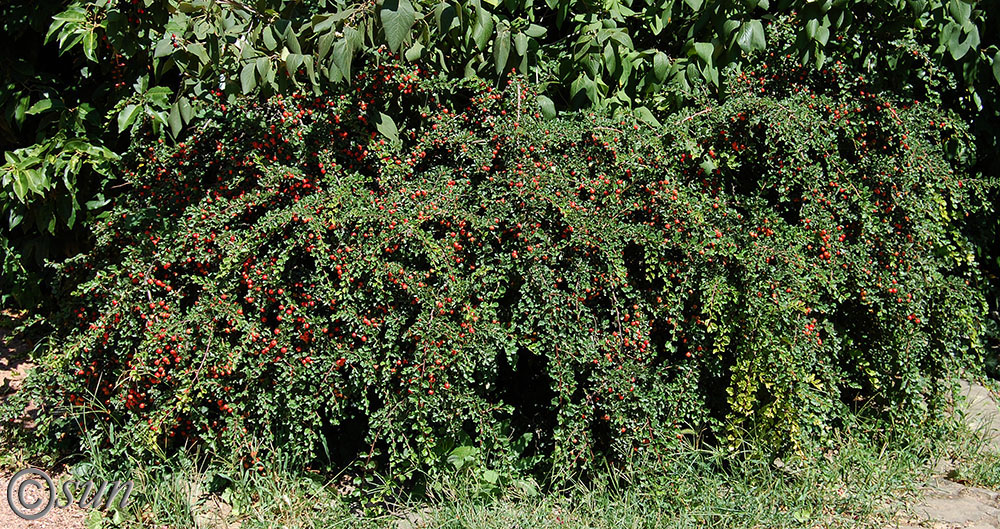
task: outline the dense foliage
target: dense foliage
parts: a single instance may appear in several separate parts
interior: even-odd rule
[[[962,176],[975,159],[966,125],[930,106],[875,92],[842,65],[817,74],[786,61],[741,77],[725,103],[666,117],[662,127],[604,114],[579,114],[545,121],[530,86],[515,77],[500,90],[478,80],[454,81],[398,61],[380,60],[358,71],[345,94],[302,93],[217,104],[176,145],[151,132],[139,135],[123,158],[130,190],[95,227],[96,250],[62,265],[80,284],[55,323],[62,333],[19,397],[42,405],[39,430],[47,441],[73,446],[83,430],[136,456],[195,442],[254,465],[268,453],[259,443],[351,467],[353,475],[403,482],[476,457],[495,476],[571,468],[587,472],[626,462],[637,452],[663,457],[684,435],[709,435],[734,446],[750,432],[780,450],[801,450],[832,440],[831,432],[859,405],[900,422],[921,422],[938,412],[955,371],[981,353],[983,298],[973,282],[977,269],[959,219],[978,204]]]
[[[61,289],[42,266],[45,260],[61,260],[87,249],[91,242],[86,226],[124,189],[115,165],[133,133],[164,128],[172,138],[197,122],[210,106],[246,93],[267,96],[306,87],[314,91],[343,90],[354,70],[380,46],[458,78],[471,76],[502,84],[513,69],[536,84],[545,115],[577,107],[610,107],[653,123],[705,92],[722,98],[743,69],[757,67],[747,54],[779,53],[821,71],[838,60],[867,77],[876,87],[955,110],[973,126],[981,157],[973,171],[997,174],[997,87],[1000,80],[1000,50],[996,43],[997,0],[824,0],[749,0],[620,1],[534,0],[391,0],[351,3],[340,0],[61,0],[50,2],[5,2],[0,8],[0,28],[8,44],[0,53],[0,148],[5,151],[0,199],[0,268],[0,301],[9,306],[32,308],[45,299],[57,307]],[[999,230],[994,215],[985,214],[976,230],[979,261],[994,278],[1000,271],[997,253],[990,249]]]

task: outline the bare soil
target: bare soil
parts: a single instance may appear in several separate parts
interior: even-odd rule
[[[927,482],[923,484],[921,498],[898,517],[895,527],[903,529],[1000,529],[1000,492],[967,485],[949,479],[953,466],[950,461],[939,461]],[[997,397],[986,388],[978,384],[963,384],[963,390],[966,396],[966,419],[973,428],[983,428],[987,436],[987,450],[1000,451],[1000,408]]]

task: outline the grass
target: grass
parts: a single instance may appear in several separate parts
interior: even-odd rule
[[[327,529],[404,528],[476,529],[547,528],[589,529],[620,528],[832,528],[884,527],[915,493],[934,451],[920,436],[895,435],[872,441],[846,434],[837,440],[837,449],[790,461],[777,461],[756,448],[732,453],[690,446],[659,465],[639,465],[630,472],[584,484],[579,482],[541,495],[513,486],[492,487],[473,477],[477,469],[464,469],[430,485],[424,498],[398,498],[379,515],[365,514],[357,502],[344,501],[334,486],[338,479],[300,471],[293,457],[272,461],[263,474],[234,468],[202,470],[189,458],[175,458],[154,466],[135,466],[131,474],[138,496],[126,513],[104,513],[105,527],[223,527],[222,519],[239,522],[241,529],[286,527]],[[86,463],[96,475],[107,475],[112,462],[91,451]],[[221,509],[205,497],[215,497],[227,505]]]

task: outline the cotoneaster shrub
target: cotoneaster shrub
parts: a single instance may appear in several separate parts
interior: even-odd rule
[[[252,466],[267,458],[261,444],[350,466],[351,475],[387,478],[400,485],[474,454],[489,468],[541,473],[551,468],[595,471],[642,452],[665,457],[683,436],[704,431],[732,444],[752,430],[779,450],[803,450],[825,440],[859,402],[872,412],[915,423],[933,415],[958,366],[978,354],[982,300],[967,283],[975,267],[953,222],[967,202],[959,161],[948,157],[941,145],[964,139],[962,126],[920,105],[865,93],[841,70],[815,74],[842,90],[818,94],[791,71],[746,76],[724,104],[667,120],[662,129],[588,113],[544,121],[529,87],[515,81],[498,91],[477,81],[447,81],[411,65],[388,61],[362,69],[345,95],[297,95],[220,106],[176,146],[152,136],[138,137],[125,161],[131,190],[95,228],[96,250],[63,270],[85,277],[64,314],[63,333],[18,397],[40,404],[39,431],[50,442],[73,446],[83,429],[138,456],[195,442]]]

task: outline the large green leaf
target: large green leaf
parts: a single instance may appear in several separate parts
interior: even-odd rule
[[[493,21],[492,14],[480,5],[477,8],[477,17],[475,25],[472,32],[472,37],[477,46],[480,50],[484,50],[492,34],[494,25]]]
[[[737,34],[737,43],[740,48],[747,52],[755,50],[761,50],[765,49],[766,45],[764,30],[760,20],[751,20],[744,23],[739,30]]]
[[[511,43],[509,29],[503,28],[499,33],[493,43],[493,47],[495,66],[497,74],[501,74],[505,68],[509,55]]]
[[[542,115],[547,119],[551,119],[556,116],[556,112],[554,104],[552,100],[546,96],[542,95],[537,95],[537,101],[540,107]]]
[[[379,133],[380,133],[392,142],[398,141],[398,129],[396,124],[390,116],[382,112],[378,112],[376,122],[376,127]]]
[[[410,30],[415,22],[416,18],[415,10],[409,0],[385,0],[380,11],[380,16],[387,44],[389,45],[391,51],[398,52],[403,43],[409,36]]]
[[[240,75],[242,94],[249,94],[257,85],[256,67],[254,62],[251,62],[244,65]]]
[[[658,81],[662,82],[665,80],[669,66],[669,58],[662,52],[658,51],[653,58],[653,71]]]
[[[996,80],[1000,84],[1000,51],[993,57],[992,64],[992,70]]]
[[[182,120],[180,110],[178,104],[175,103],[171,108],[168,118],[168,124],[169,124],[172,136],[177,137],[182,128]]]
[[[695,42],[694,47],[695,52],[705,63],[712,64],[712,57],[714,53],[714,46],[712,43],[700,42]]]
[[[121,132],[133,124],[139,113],[140,107],[134,104],[129,104],[119,113],[117,121],[118,122],[119,132]]]

